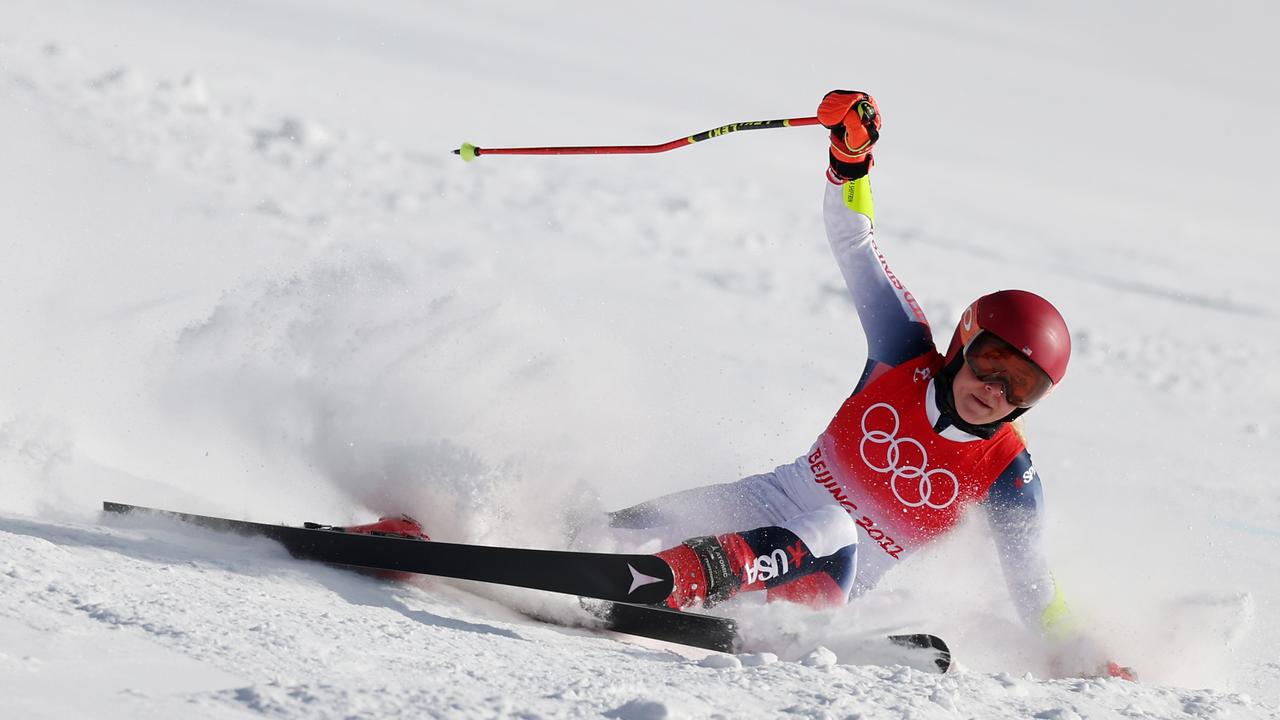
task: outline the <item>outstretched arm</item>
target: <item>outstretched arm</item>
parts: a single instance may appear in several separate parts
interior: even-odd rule
[[[931,333],[925,316],[916,300],[889,268],[873,238],[874,208],[868,172],[873,164],[870,150],[879,136],[880,116],[873,100],[863,92],[833,91],[824,98],[817,113],[820,121],[832,130],[827,186],[824,201],[824,217],[828,238],[867,337],[869,360],[860,387],[877,373],[933,349]]]
[[[824,217],[829,241],[867,338],[869,360],[892,367],[933,349],[931,331],[924,313],[912,294],[893,273],[874,240],[869,179],[864,177],[859,180],[828,184],[824,201]]]
[[[1065,603],[1049,570],[1043,546],[1043,501],[1040,481],[1029,454],[1024,449],[1000,476],[990,491],[985,506],[1006,581],[1018,613],[1026,626],[1036,632],[1051,636],[1064,629],[1062,625],[1068,622]]]
[[[1052,644],[1057,672],[1067,675],[1085,673],[1137,680],[1133,670],[1108,660],[1106,651],[1086,634],[1069,609],[1064,594],[1049,570],[1043,546],[1043,502],[1040,479],[1025,449],[1001,475],[990,491],[985,505],[1008,587],[1022,621],[1029,629],[1046,637]]]

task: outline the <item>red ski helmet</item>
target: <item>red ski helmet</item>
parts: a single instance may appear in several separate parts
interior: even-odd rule
[[[971,304],[964,312],[954,333],[946,354],[947,363],[954,361],[965,346],[980,332],[988,332],[997,336],[1021,352],[1036,365],[1045,371],[1056,387],[1065,374],[1070,356],[1071,342],[1066,322],[1056,308],[1045,299],[1033,293],[1020,290],[1003,290],[983,296]]]

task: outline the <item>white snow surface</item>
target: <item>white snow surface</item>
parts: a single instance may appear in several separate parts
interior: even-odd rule
[[[1279,247],[1274,216],[1280,87],[1272,5],[1259,2],[1004,2],[643,4],[293,0],[5,0],[0,11],[0,717],[493,717],[1276,718],[1280,703],[1280,498]],[[751,651],[732,658],[539,623],[528,617],[576,618],[574,599],[425,579],[399,584],[290,559],[278,546],[146,518],[102,518],[103,499],[270,522],[356,522],[408,511],[441,540],[562,548],[581,519],[663,493],[762,471],[803,453],[857,380],[866,350],[820,224],[826,138],[817,127],[742,133],[656,156],[457,159],[448,152],[463,141],[492,146],[657,143],[731,122],[809,115],[831,87],[873,90],[886,118],[875,177],[879,243],[944,337],[969,299],[999,287],[1028,287],[1056,301],[1072,325],[1077,351],[1066,383],[1026,419],[1029,442],[1046,484],[1049,550],[1057,579],[1105,654],[1140,671],[1141,683],[1076,677],[1017,625],[981,522],[889,575],[878,593],[834,613],[747,605],[738,611]],[[899,629],[936,632],[950,640],[959,665],[945,677],[867,659],[860,637]]]

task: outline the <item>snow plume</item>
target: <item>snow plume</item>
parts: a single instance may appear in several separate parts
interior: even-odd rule
[[[63,424],[54,420],[26,415],[9,418],[0,427],[0,475],[5,481],[5,506],[24,512],[32,513],[58,506],[68,499],[58,481],[60,471],[74,459],[74,440],[71,431]]]
[[[177,344],[168,400],[175,408],[198,408],[202,416],[218,409],[234,431],[294,473],[293,490],[304,490],[314,474],[372,514],[414,514],[437,539],[516,544],[561,544],[565,513],[593,500],[572,482],[539,471],[505,448],[484,444],[483,412],[475,410],[473,397],[482,396],[499,403],[511,384],[540,369],[517,348],[493,342],[495,338],[527,336],[528,310],[511,302],[440,287],[428,271],[402,251],[338,248],[326,259],[306,266],[289,278],[257,282],[226,295],[207,319],[185,330]],[[336,520],[368,520],[349,508],[332,508],[351,515]]]

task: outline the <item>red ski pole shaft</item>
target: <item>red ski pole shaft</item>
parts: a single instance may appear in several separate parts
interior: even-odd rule
[[[586,155],[613,154],[648,154],[664,152],[739,131],[801,126],[819,124],[817,117],[798,118],[732,123],[669,142],[652,145],[586,146],[556,147],[494,148],[482,148],[466,143],[452,152],[467,161],[471,161],[482,155]]]

